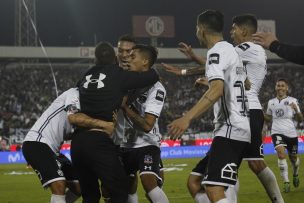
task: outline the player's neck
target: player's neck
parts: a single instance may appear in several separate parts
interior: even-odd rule
[[[241,44],[242,43],[249,42],[253,42],[252,37],[250,36],[245,36],[242,40]]]
[[[207,44],[206,44],[208,49],[211,49],[217,42],[222,41],[223,41],[223,36],[221,35],[209,35],[207,38]]]
[[[282,100],[288,97],[287,95],[277,95],[277,99],[280,100]]]

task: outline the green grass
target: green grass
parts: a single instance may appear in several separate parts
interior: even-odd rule
[[[10,165],[0,165],[0,203],[46,203],[50,202],[50,191],[42,189],[39,180],[35,174],[25,175],[6,175],[12,171],[21,172],[31,172],[31,170],[27,169],[24,164],[14,164]],[[169,198],[170,202],[175,203],[190,203],[194,202],[188,193],[186,186],[186,182],[188,175],[191,170],[200,159],[168,159],[163,161],[166,168],[174,167],[182,169],[181,171],[169,171],[165,173],[165,183],[164,188],[165,192]],[[240,179],[239,203],[266,203],[270,202],[262,186],[254,174],[249,169],[246,162],[243,162],[239,174]],[[291,185],[291,192],[287,194],[283,194],[286,203],[300,203],[304,202],[304,177],[303,168],[301,165],[300,172],[300,180],[301,182],[299,188],[294,188]],[[265,159],[267,163],[276,175],[280,188],[282,188],[282,183],[277,165],[277,160],[276,156],[267,156]],[[139,186],[138,195],[139,193],[139,202],[149,203],[144,199],[144,193],[141,186]],[[292,182],[291,169],[289,164],[289,175]],[[304,155],[299,156],[303,162],[304,160]],[[179,164],[188,164],[185,166],[175,166]],[[81,199],[76,202],[80,203]]]

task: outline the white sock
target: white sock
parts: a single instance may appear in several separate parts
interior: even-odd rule
[[[230,203],[227,198],[223,198],[225,199],[222,199],[216,202],[217,203]]]
[[[169,201],[166,195],[159,187],[156,187],[148,193],[148,195],[152,201],[154,203],[169,203]]]
[[[268,167],[267,167],[261,171],[257,176],[264,187],[269,197],[273,203],[284,203],[284,201],[281,194],[276,178],[272,170]]]
[[[278,164],[280,171],[281,177],[282,177],[284,182],[289,182],[288,173],[288,167],[286,159],[278,159]]]
[[[194,199],[196,203],[210,203],[210,201],[206,193],[198,193],[196,194]]]
[[[225,192],[225,197],[226,195],[227,200],[229,200],[229,203],[237,203],[237,194],[234,188],[235,187],[229,186]]]
[[[66,193],[65,197],[66,203],[73,203],[81,196],[79,196],[75,194],[70,190],[69,189]]]
[[[58,195],[52,194],[51,197],[51,203],[66,203],[65,199],[65,195]]]
[[[127,203],[138,203],[138,197],[137,193],[133,193],[135,194],[128,194],[128,199]]]
[[[298,176],[299,167],[300,163],[300,160],[297,156],[297,159],[295,163],[291,162],[291,164],[293,168],[293,176]]]

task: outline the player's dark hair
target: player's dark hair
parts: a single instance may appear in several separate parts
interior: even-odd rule
[[[207,30],[211,31],[212,32],[221,33],[223,30],[224,22],[224,18],[223,14],[219,11],[215,10],[208,10],[198,15],[197,20],[197,24],[200,24],[205,26]]]
[[[131,42],[135,44],[137,43],[137,41],[133,36],[126,34],[121,36],[120,36],[118,40],[118,41],[122,41]]]
[[[109,65],[117,63],[117,61],[115,51],[112,45],[108,42],[99,42],[96,47],[95,50],[95,63],[98,65]]]
[[[233,23],[239,26],[245,26],[249,27],[252,31],[252,33],[256,33],[257,29],[257,19],[255,15],[251,14],[241,14],[243,15],[234,16],[232,20]]]
[[[155,62],[157,60],[158,52],[156,48],[152,46],[148,45],[141,44],[137,44],[131,49],[134,50],[139,50],[140,53],[144,55],[144,56],[148,58],[149,62],[149,67],[153,67],[152,66]]]
[[[276,82],[276,83],[279,82],[285,82],[286,85],[289,86],[289,84],[287,80],[283,78],[279,78]]]

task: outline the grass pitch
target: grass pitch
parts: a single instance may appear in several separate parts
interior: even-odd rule
[[[31,169],[26,169],[25,164],[13,164],[9,165],[0,165],[0,203],[46,203],[50,202],[50,190],[43,190],[38,179]],[[165,181],[164,190],[171,203],[187,203],[194,202],[187,191],[186,183],[188,175],[191,170],[200,159],[171,159],[163,160],[165,166],[169,171],[165,172]],[[238,196],[238,202],[241,203],[271,203],[270,202],[262,186],[254,174],[249,169],[246,162],[243,162],[239,171],[240,185],[240,190]],[[291,192],[287,194],[283,193],[283,196],[286,203],[300,203],[304,202],[304,166],[301,164],[299,173],[300,177],[300,185],[298,188],[294,188],[291,182]],[[275,173],[281,189],[282,189],[282,182],[277,164],[277,160],[276,156],[272,155],[270,156],[266,156],[265,159],[268,165]],[[139,186],[138,192],[139,198],[139,202],[148,203],[144,196],[144,192],[140,184]],[[289,164],[289,174],[290,180],[292,183],[292,170]],[[300,159],[304,162],[304,155],[300,155]],[[77,203],[82,202],[79,199]]]

